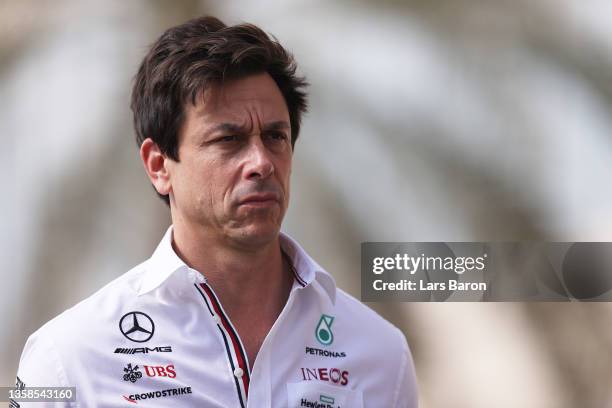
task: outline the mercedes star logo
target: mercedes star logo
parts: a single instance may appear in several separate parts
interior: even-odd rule
[[[153,335],[155,327],[153,320],[149,316],[144,313],[135,311],[126,314],[120,319],[119,326],[121,333],[127,338],[132,341],[141,343],[150,340]]]

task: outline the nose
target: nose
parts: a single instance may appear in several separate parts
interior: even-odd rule
[[[250,138],[253,140],[249,145],[246,161],[244,169],[246,178],[252,180],[265,179],[271,176],[274,172],[274,165],[271,159],[269,150],[265,147],[260,138]]]

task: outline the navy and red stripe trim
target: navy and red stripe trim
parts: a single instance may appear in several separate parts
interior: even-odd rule
[[[243,381],[246,376],[245,388],[248,396],[248,386],[250,379],[249,366],[245,351],[236,331],[223,310],[218,299],[209,285],[205,283],[201,283],[200,285],[208,294],[212,301],[214,310],[215,310],[216,314],[220,316],[221,322],[226,330],[230,335],[234,349],[239,360],[239,367],[243,369],[245,375],[243,375]]]
[[[303,287],[307,286],[307,284],[301,277],[297,272],[294,267],[291,259],[285,252],[281,250],[281,252],[285,260],[288,264],[293,274],[296,281]]]
[[[250,379],[250,375],[248,361],[244,349],[236,331],[224,312],[216,296],[209,285],[202,282],[199,286],[195,284],[196,288],[204,299],[207,307],[212,316],[216,315],[219,316],[219,323],[217,324],[222,336],[232,371],[241,406],[246,408]],[[234,370],[238,367],[242,368],[243,374],[239,380],[234,374]]]
[[[214,317],[215,315],[219,317],[219,321],[217,325],[221,333],[237,390],[241,407],[245,408],[248,395],[250,380],[250,372],[247,355],[236,331],[223,309],[216,295],[208,283],[193,284],[204,300],[210,314]],[[287,262],[298,284],[304,288],[307,284],[296,271],[290,258],[284,251],[280,251]],[[234,375],[234,371],[238,366],[244,374],[239,378]]]

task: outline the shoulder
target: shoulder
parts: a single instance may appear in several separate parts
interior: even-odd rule
[[[104,286],[93,294],[86,298],[49,321],[32,335],[38,337],[48,336],[53,337],[69,337],[70,329],[77,327],[83,328],[82,324],[87,322],[92,323],[96,321],[100,321],[111,316],[115,318],[117,308],[132,299],[136,297],[141,280],[142,275],[146,270],[147,262],[143,262]],[[91,329],[91,323],[86,326]]]
[[[389,350],[388,347],[399,352],[403,351],[408,348],[405,336],[399,329],[376,312],[351,295],[339,288],[336,288],[336,296],[335,309],[338,316],[342,316],[346,320],[344,324],[361,339],[371,344],[375,343]]]
[[[79,352],[93,352],[105,337],[109,324],[116,324],[117,311],[125,308],[126,304],[136,297],[141,275],[146,269],[146,262],[143,262],[109,283],[93,294],[60,314],[46,323],[28,337],[20,359],[18,372],[21,379],[27,384],[38,379],[45,380],[45,384],[70,384],[70,379],[65,376],[65,366]]]
[[[369,384],[366,388],[377,390],[383,390],[388,399],[383,405],[397,407],[408,407],[412,408],[417,406],[417,391],[415,370],[411,352],[403,332],[366,305],[341,289],[336,289],[336,296],[335,309],[339,321],[336,329],[349,336],[351,340],[345,343],[348,353],[359,362],[353,371],[369,378]],[[370,395],[365,398],[374,398]]]

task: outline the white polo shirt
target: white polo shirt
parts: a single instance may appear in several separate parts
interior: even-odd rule
[[[417,407],[417,392],[413,362],[405,337],[400,331],[363,304],[335,286],[333,278],[310,258],[300,246],[287,235],[281,234],[281,247],[291,263],[295,279],[286,305],[263,342],[251,372],[244,346],[204,275],[190,268],[176,255],[171,245],[172,231],[170,227],[152,257],[46,324],[28,338],[20,361],[18,381],[28,387],[76,386],[77,401],[69,406],[90,407],[320,407]],[[31,403],[20,402],[20,407],[68,406],[68,404]],[[251,313],[258,313],[255,304]]]

